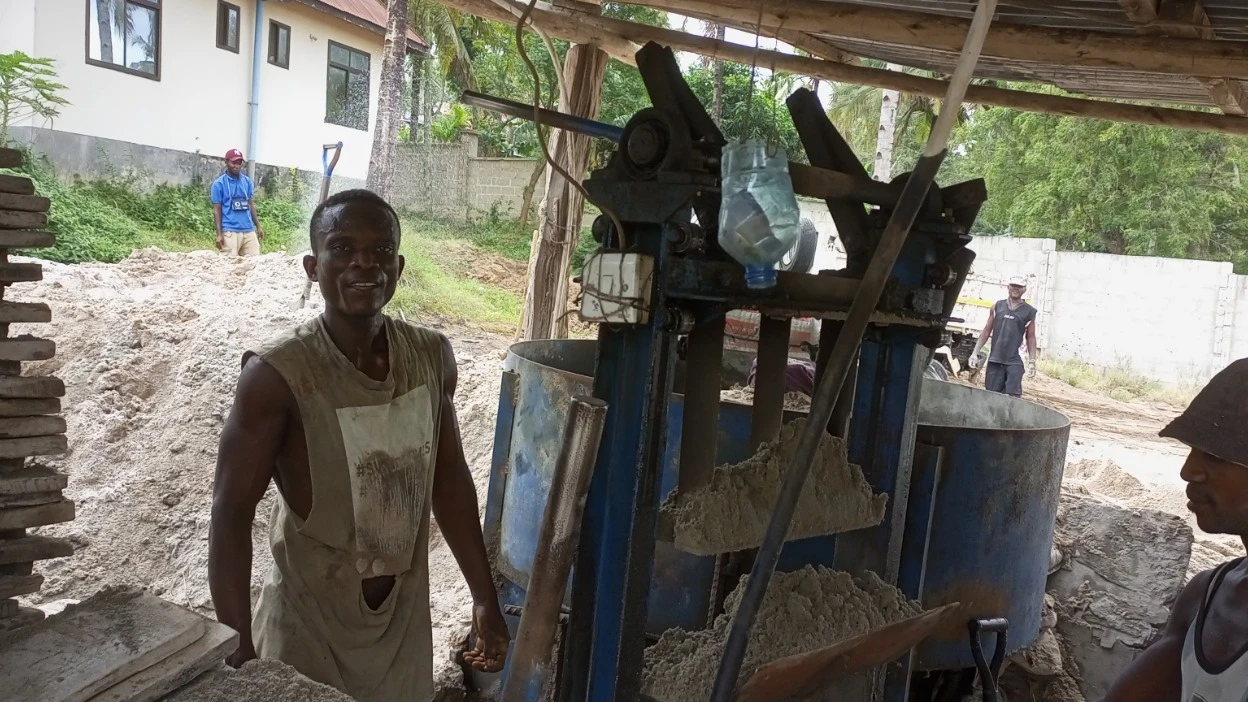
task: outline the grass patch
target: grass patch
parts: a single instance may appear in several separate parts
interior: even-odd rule
[[[472,222],[439,217],[403,209],[400,213],[405,231],[428,239],[462,241],[485,251],[489,251],[513,260],[525,261],[529,259],[535,222],[521,227],[519,220],[503,217],[496,212],[488,213]],[[588,229],[584,229],[578,241],[578,246],[572,257],[572,269],[579,271],[586,255],[595,249],[597,245]]]
[[[1081,361],[1068,359],[1040,359],[1039,368],[1045,375],[1062,381],[1074,387],[1104,395],[1122,402],[1150,401],[1186,407],[1197,391],[1193,388],[1171,386],[1144,377],[1125,367],[1106,369],[1097,368]]]
[[[523,301],[519,296],[482,284],[456,274],[453,261],[440,260],[438,239],[424,237],[421,233],[404,237],[401,249],[406,259],[405,271],[389,307],[395,313],[435,315],[456,322],[472,322],[497,332],[511,332],[519,322],[522,311]]]

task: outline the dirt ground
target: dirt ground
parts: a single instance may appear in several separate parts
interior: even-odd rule
[[[1240,539],[1223,535],[1209,535],[1200,531],[1193,516],[1186,508],[1185,484],[1179,474],[1189,449],[1179,442],[1158,437],[1158,432],[1183,408],[1148,402],[1126,403],[1073,387],[1055,379],[1039,376],[1033,380],[1024,380],[1024,397],[1059,410],[1070,418],[1072,425],[1067,454],[1067,481],[1081,481],[1081,470],[1092,464],[1112,463],[1133,480],[1102,481],[1089,487],[1101,495],[1132,507],[1155,509],[1180,516],[1189,523],[1195,535],[1189,576],[1245,553]]]
[[[66,382],[69,455],[40,461],[70,474],[67,496],[78,504],[76,521],[43,530],[69,539],[78,546],[74,557],[39,564],[47,583],[31,603],[85,598],[106,585],[136,585],[207,614],[212,612],[206,577],[208,525],[217,440],[230,408],[242,351],[318,313],[319,299],[308,309],[289,309],[302,288],[303,274],[296,259],[276,254],[234,262],[206,251],[180,255],[143,250],[120,264],[46,265],[44,282],[12,287],[12,300],[48,302],[53,310],[53,324],[13,328],[12,334],[33,333],[56,340],[56,358],[28,366],[27,372],[54,372]],[[1138,482],[1138,489],[1104,488],[1126,504],[1163,509],[1188,518],[1179,471],[1185,452],[1181,445],[1155,436],[1179,408],[1118,402],[1041,377],[1025,383],[1027,397],[1065,412],[1073,422],[1067,462],[1112,461]],[[483,507],[492,447],[501,365],[510,338],[432,319],[411,320],[440,329],[452,340],[459,362],[459,389],[456,402],[466,453]],[[469,620],[469,595],[456,563],[435,529],[431,536],[430,569],[437,671],[452,685],[459,673],[450,661],[448,640],[461,636]],[[257,512],[253,538],[253,593],[270,567],[267,525],[273,490]],[[1243,551],[1235,540],[1199,534],[1192,571],[1208,567]],[[523,264],[500,259],[478,267],[485,283],[505,285],[522,295]]]

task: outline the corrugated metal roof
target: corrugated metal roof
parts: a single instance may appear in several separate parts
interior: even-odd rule
[[[1052,84],[1070,92],[1096,97],[1179,103],[1196,106],[1214,106],[1213,100],[1199,81],[1194,77],[1092,67],[1070,66],[994,57],[982,57],[975,73],[980,77]],[[1137,34],[1140,28],[1127,15],[1118,0],[1002,0],[995,19],[997,23],[1100,31],[1112,33]],[[852,54],[949,74],[957,61],[956,53],[927,48],[823,35],[825,41]],[[1217,40],[1248,40],[1248,3],[1243,0],[1202,0]],[[975,0],[836,0],[848,4],[925,13],[970,19],[975,7]]]
[[[344,14],[359,20],[362,25],[384,36],[388,17],[388,12],[385,6],[378,0],[296,0],[302,3],[321,10],[335,10],[339,13]],[[406,33],[410,48],[416,48],[420,50],[428,50],[428,45],[416,32],[409,28]]]

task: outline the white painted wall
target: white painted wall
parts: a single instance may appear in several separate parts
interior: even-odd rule
[[[1234,296],[1233,323],[1231,334],[1230,360],[1248,357],[1248,276],[1235,275],[1233,279]]]
[[[35,0],[0,0],[0,53],[10,53],[14,51],[20,51],[33,56],[34,44]]]
[[[230,148],[247,149],[255,0],[237,0],[242,13],[239,53],[216,48],[216,0],[180,0],[163,2],[160,81],[86,64],[86,4],[84,0],[0,0],[0,52],[22,47],[21,40],[33,25],[27,53],[55,59],[60,81],[69,87],[65,96],[71,103],[51,126],[56,130],[220,157]],[[296,3],[266,2],[262,59],[260,136],[257,152],[246,156],[268,164],[320,171],[321,144],[344,141],[344,150],[336,173],[362,179],[367,173],[381,64],[382,36]],[[330,39],[371,55],[370,132],[324,123],[328,43]],[[289,71],[267,63],[268,18],[291,26],[291,55]]]

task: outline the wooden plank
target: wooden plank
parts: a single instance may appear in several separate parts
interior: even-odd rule
[[[0,439],[0,458],[22,458],[32,456],[59,455],[64,453],[68,450],[66,437],[61,434],[59,435],[30,437],[14,439]]]
[[[67,557],[73,555],[73,545],[65,539],[41,536],[24,536],[14,539],[0,540],[0,565],[15,563],[21,563]]]
[[[61,401],[56,398],[37,398],[33,399],[0,399],[0,418],[13,417],[22,417],[51,414],[55,414],[61,412]]]
[[[84,702],[132,676],[165,660],[199,640],[205,632],[205,619],[188,611],[147,593],[112,589],[106,590],[57,616],[23,629],[0,636],[0,689],[23,691],[29,699],[44,702]]]
[[[907,73],[834,62],[744,46],[678,31],[610,18],[579,15],[575,18],[545,9],[532,12],[532,23],[553,37],[577,43],[598,41],[599,36],[611,39],[599,45],[618,60],[635,64],[634,56],[623,46],[636,47],[638,42],[655,41],[676,50],[748,64],[756,62],[777,71],[910,93],[940,99],[946,95],[948,82]],[[1222,114],[1077,98],[973,85],[967,89],[965,102],[1057,115],[1095,118],[1121,122],[1248,136],[1248,119]],[[455,6],[481,17],[514,22],[514,14],[488,0],[456,0]],[[656,0],[646,0],[647,5],[656,6]],[[1219,41],[1218,45],[1232,43]]]
[[[0,168],[15,168],[20,167],[23,163],[23,157],[22,152],[14,149],[4,148],[0,148]]]
[[[50,198],[33,195],[22,195],[0,192],[0,210],[9,210],[40,213],[45,213],[49,211],[51,204]]]
[[[63,499],[63,495],[61,491],[53,491],[12,495],[0,495],[0,509],[5,509],[15,507],[27,507],[48,504],[58,502]]]
[[[42,265],[37,263],[2,263],[0,266],[0,283],[27,282],[36,282],[42,280]]]
[[[23,195],[30,195],[36,192],[34,182],[29,178],[19,176],[0,174],[0,192]]]
[[[45,613],[37,608],[19,607],[17,614],[8,618],[0,619],[0,633],[12,631],[35,624],[45,619]],[[0,673],[0,683],[3,683],[3,675]]]
[[[49,306],[45,303],[24,303],[5,301],[0,300],[0,324],[19,323],[46,323],[51,321],[51,312]]]
[[[72,521],[75,515],[74,502],[64,499],[62,502],[30,507],[23,507],[0,510],[0,530],[28,528]]]
[[[58,398],[65,395],[65,387],[63,381],[53,376],[21,376],[19,377],[0,377],[0,398],[19,399]]]
[[[55,354],[55,341],[27,336],[0,339],[0,361],[30,361],[51,359]]]
[[[42,213],[7,210],[0,210],[0,229],[40,229],[46,227],[48,220],[47,214]]]
[[[215,622],[205,622],[206,631],[199,640],[165,660],[133,675],[127,679],[91,698],[89,702],[155,702],[188,684],[200,675],[220,664],[223,659],[237,648],[239,634],[229,627]]]
[[[56,242],[56,236],[50,232],[33,230],[0,229],[0,247],[7,248],[20,248],[24,249],[47,248],[54,246]]]
[[[38,592],[44,580],[42,575],[28,575],[24,576],[10,575],[0,575],[0,598],[18,597]]]
[[[1248,79],[1248,42],[1129,35],[1073,29],[1063,29],[995,22],[986,36],[982,56],[1066,66],[1079,66],[1189,76],[1206,74]],[[761,5],[755,0],[640,0],[638,4],[685,14],[704,15],[721,18],[721,22],[795,30],[824,35],[832,42],[841,37],[960,53],[970,28],[970,20],[921,12],[819,0],[769,0]]]
[[[0,418],[0,439],[34,437],[64,434],[66,430],[66,423],[64,417],[54,416],[28,416],[18,417]],[[4,481],[5,476],[0,476],[0,483]],[[4,490],[0,488],[0,494]]]

